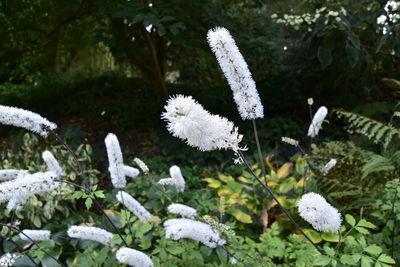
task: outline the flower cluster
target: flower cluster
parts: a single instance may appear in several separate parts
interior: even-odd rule
[[[72,225],[74,226],[70,226],[67,232],[68,236],[72,238],[76,238],[80,239],[93,241],[101,243],[105,245],[109,245],[110,240],[113,238],[113,234],[103,229],[97,227],[87,226],[80,226]]]
[[[233,96],[238,108],[238,110],[243,120],[255,119],[264,117],[263,110],[259,95],[256,88],[256,85],[249,70],[248,66],[238,48],[233,38],[227,29],[221,27],[217,27],[208,31],[207,38],[209,44],[216,57],[221,68],[233,92]]]
[[[169,208],[167,208],[170,213],[178,215],[192,219],[196,217],[197,215],[197,211],[193,208],[186,205],[175,203],[172,204],[167,207]]]
[[[51,235],[51,232],[48,230],[34,230],[26,229],[20,232],[19,237],[23,240],[32,241],[30,240],[36,241],[40,241],[49,240]]]
[[[40,116],[39,114],[19,108],[0,105],[0,124],[10,125],[27,129],[28,130],[39,134],[44,137],[48,136],[49,131],[57,128],[57,125]]]
[[[160,179],[158,183],[162,185],[173,185],[176,189],[179,192],[183,192],[185,188],[185,181],[183,177],[179,167],[175,165],[171,167],[169,171],[171,176],[170,178],[166,178]]]
[[[54,156],[50,151],[45,151],[42,153],[42,157],[49,169],[49,170],[54,172],[59,177],[64,175],[64,171],[63,170]]]
[[[18,177],[20,175],[25,174],[28,172],[25,170],[7,169],[5,170],[0,170],[0,181],[5,181],[12,180]]]
[[[209,151],[219,149],[231,149],[235,151],[239,150],[239,144],[242,138],[242,136],[238,134],[238,128],[233,126],[235,125],[225,118],[217,115],[212,115],[190,96],[178,95],[169,99],[165,108],[166,111],[162,113],[162,118],[167,121],[167,129],[172,135],[186,141],[188,145],[195,147],[202,151]]]
[[[2,255],[0,259],[0,266],[5,267],[9,267],[14,266],[14,264],[16,260],[20,255],[13,253],[6,253]]]
[[[327,175],[330,170],[336,165],[337,161],[336,159],[330,159],[330,160],[322,169],[322,173],[325,175]]]
[[[282,137],[281,141],[289,144],[294,146],[298,146],[299,145],[299,141],[296,140],[288,137]]]
[[[328,113],[328,109],[324,106],[321,106],[315,114],[309,127],[308,132],[308,136],[312,137],[313,138],[317,136],[324,120]]]
[[[166,233],[166,238],[170,238],[174,240],[178,240],[182,238],[187,238],[191,239],[196,240],[211,248],[214,248],[226,244],[225,240],[221,238],[219,232],[215,230],[209,225],[202,222],[189,219],[170,219],[164,222],[164,225]]]
[[[109,162],[109,170],[111,177],[112,184],[116,188],[124,188],[126,185],[126,181],[125,176],[134,178],[139,175],[139,170],[137,169],[123,164],[123,159],[121,150],[119,142],[115,134],[109,133],[105,139],[105,143]]]
[[[125,264],[135,267],[153,267],[153,263],[151,259],[145,254],[142,252],[130,248],[122,247],[116,252],[116,257],[119,262]]]
[[[123,191],[119,191],[116,196],[117,200],[121,203],[128,209],[143,222],[147,223],[148,222],[152,221],[152,215],[137,201],[129,194]]]
[[[382,33],[385,34],[392,32],[389,26],[389,23],[396,24],[400,19],[400,12],[399,14],[400,8],[400,1],[389,0],[385,5],[384,10],[385,10],[385,14],[380,15],[377,19],[377,24],[381,25],[382,27]]]
[[[147,165],[140,159],[136,157],[135,157],[133,161],[135,162],[142,171],[144,174],[148,174],[149,173],[149,169]]]
[[[202,217],[204,221],[208,224],[213,228],[221,232],[225,233],[228,237],[232,237],[236,235],[236,234],[232,229],[230,226],[223,224],[218,222],[208,215],[206,215]]]
[[[342,220],[341,215],[338,210],[329,204],[321,195],[311,192],[310,193],[304,194],[297,204],[299,213],[301,217],[312,225],[315,230],[325,232],[330,231],[334,232],[339,230],[341,225]]]

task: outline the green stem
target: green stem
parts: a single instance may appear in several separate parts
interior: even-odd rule
[[[260,165],[265,182],[267,185],[267,179],[265,167],[264,160],[262,154],[261,148],[259,140],[258,133],[255,120],[253,119],[252,118],[252,123],[255,137],[258,154],[259,159],[260,163]]]

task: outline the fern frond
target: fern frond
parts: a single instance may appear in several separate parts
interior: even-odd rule
[[[396,167],[395,166],[391,159],[379,155],[375,155],[366,163],[362,169],[362,178],[366,177],[370,174],[376,172],[389,172],[394,171]]]

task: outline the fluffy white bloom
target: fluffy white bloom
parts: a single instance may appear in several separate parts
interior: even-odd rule
[[[166,238],[170,238],[174,240],[178,240],[182,238],[187,238],[191,239],[196,240],[211,248],[214,248],[226,244],[225,240],[221,238],[219,232],[215,230],[209,225],[199,221],[188,219],[181,218],[183,219],[171,219],[164,222],[164,225],[166,233]]]
[[[121,203],[128,209],[143,222],[146,223],[151,221],[152,219],[152,215],[137,201],[129,194],[123,191],[119,191],[116,196],[117,200]]]
[[[175,214],[192,219],[197,216],[197,211],[193,208],[186,205],[175,203],[169,205],[168,208],[167,208],[169,212]]]
[[[16,179],[6,182],[0,183],[0,203],[7,201],[10,201],[7,207],[9,210],[20,208],[26,201],[29,196],[33,194],[42,193],[50,191],[55,189],[59,187],[60,183],[53,180],[58,177],[53,171],[49,171],[47,172],[38,172],[33,174],[23,173],[20,172],[20,175]]]
[[[183,177],[179,167],[175,165],[174,165],[169,170],[171,178],[166,178],[160,179],[158,183],[162,185],[171,185],[175,186],[177,191],[179,192],[183,192],[185,188],[185,181]]]
[[[0,105],[0,123],[2,124],[15,126],[24,128],[28,130],[39,134],[45,138],[48,134],[49,130],[53,130],[57,128],[57,125],[40,116],[39,114],[19,108]]]
[[[188,145],[195,147],[202,151],[209,151],[219,149],[231,149],[235,151],[239,150],[239,144],[242,138],[242,136],[238,134],[238,128],[233,126],[235,125],[225,118],[217,115],[212,115],[207,111],[190,96],[178,95],[169,99],[165,108],[166,112],[162,113],[162,118],[167,121],[167,129],[172,135],[186,141]]]
[[[147,165],[140,159],[136,157],[135,156],[134,161],[137,164],[144,174],[148,174],[149,173],[149,169]]]
[[[119,142],[115,134],[110,133],[105,137],[105,142],[109,163],[109,170],[111,177],[112,184],[116,188],[124,188],[126,185],[126,181],[125,176],[131,177],[133,178],[139,175],[139,170],[137,169],[123,164],[123,159],[121,150]]]
[[[324,120],[328,113],[328,109],[324,106],[321,106],[315,114],[311,123],[308,130],[308,136],[313,137],[317,136]]]
[[[288,137],[282,137],[282,142],[284,142],[294,146],[298,146],[299,145],[299,141],[296,140]]]
[[[51,235],[51,232],[48,230],[36,230],[24,229],[19,235],[19,237],[23,240],[24,240],[31,241],[29,240],[40,241],[49,240]]]
[[[300,200],[297,204],[299,213],[301,217],[312,225],[315,230],[323,232],[332,231],[338,231],[340,228],[342,220],[341,214],[339,213],[337,209],[330,205],[321,195],[311,192],[310,193],[304,194]]]
[[[130,248],[122,247],[116,252],[116,257],[119,262],[125,264],[135,267],[153,267],[153,263],[151,259],[145,254],[142,252]]]
[[[22,173],[27,173],[27,171],[25,170],[9,169],[5,169],[7,170],[0,170],[0,181],[4,181],[11,180],[16,178]]]
[[[13,266],[15,262],[17,257],[19,257],[19,255],[14,253],[7,253],[3,255],[2,255],[0,259],[0,266],[3,267],[9,267]]]
[[[256,85],[249,70],[248,66],[238,48],[233,38],[227,29],[221,27],[217,27],[208,31],[207,38],[209,44],[216,57],[221,68],[233,92],[233,96],[238,108],[238,110],[243,120],[262,118],[264,117],[263,110],[259,95],[256,89]]]
[[[93,241],[101,243],[105,245],[109,245],[110,240],[113,238],[113,234],[103,229],[97,227],[87,226],[80,226],[72,225],[74,226],[70,226],[67,232],[68,236],[72,238],[76,238],[81,239]]]
[[[324,175],[328,174],[329,171],[336,165],[337,161],[336,159],[330,159],[330,161],[322,168],[322,172]]]
[[[42,157],[48,167],[50,171],[52,171],[58,175],[59,176],[63,176],[64,174],[64,172],[60,165],[51,152],[46,150],[42,153]]]

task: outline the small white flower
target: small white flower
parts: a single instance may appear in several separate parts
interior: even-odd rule
[[[166,112],[162,113],[162,118],[167,121],[167,129],[172,135],[186,141],[188,145],[195,147],[202,151],[209,151],[219,149],[231,149],[235,151],[239,150],[239,144],[242,138],[242,136],[238,134],[238,128],[234,126],[234,124],[225,118],[211,114],[207,111],[191,97],[187,97],[182,95],[178,95],[169,99],[165,108]]]
[[[153,263],[151,259],[145,254],[142,252],[130,248],[122,247],[116,252],[116,257],[119,262],[125,264],[135,267],[153,267]]]
[[[299,141],[296,140],[288,137],[282,137],[282,142],[284,142],[294,146],[298,146],[299,145]]]
[[[74,225],[69,227],[67,233],[69,237],[74,238],[93,241],[101,243],[105,245],[109,245],[110,240],[113,238],[113,234],[103,229],[97,227],[87,226],[80,226]]]
[[[1,256],[0,261],[0,266],[3,267],[9,267],[13,266],[16,260],[20,255],[13,253],[5,253],[5,254]]]
[[[0,170],[0,181],[3,181],[12,180],[18,177],[18,174],[19,176],[21,172],[22,173],[26,174],[27,172],[26,170],[8,169],[4,170]]]
[[[330,160],[322,169],[322,171],[323,175],[327,175],[330,170],[336,165],[337,161],[336,159],[330,159]]]
[[[216,57],[221,68],[233,92],[234,99],[237,105],[240,114],[243,120],[255,119],[264,117],[263,109],[258,92],[257,93],[256,85],[249,70],[248,66],[238,48],[233,38],[227,29],[221,27],[217,27],[208,31],[207,38],[209,44]]]
[[[175,203],[172,204],[167,207],[169,208],[167,208],[170,213],[183,216],[184,217],[186,217],[190,219],[194,219],[197,215],[197,211],[193,208],[186,205]]]
[[[211,248],[214,248],[218,246],[222,246],[226,244],[225,240],[221,238],[219,232],[215,230],[209,225],[202,222],[189,219],[171,219],[164,222],[164,226],[166,233],[166,238],[170,238],[174,240],[178,240],[182,238],[187,238],[191,239],[196,240]]]
[[[58,175],[58,176],[62,176],[64,175],[64,171],[63,170],[54,156],[50,151],[45,151],[42,153],[42,157],[48,167],[50,171],[52,171]]]
[[[171,178],[166,178],[160,179],[158,183],[162,185],[171,185],[175,186],[177,191],[179,192],[183,192],[185,188],[185,181],[183,177],[180,169],[178,166],[174,165],[169,170]]]
[[[328,113],[328,109],[324,106],[321,106],[318,110],[314,116],[312,121],[309,127],[308,132],[308,136],[313,137],[317,136],[324,120]]]
[[[128,209],[143,222],[146,223],[152,221],[152,215],[136,200],[129,194],[123,191],[119,191],[116,196],[118,201],[121,203]]]
[[[136,157],[135,156],[134,161],[137,164],[144,174],[148,174],[149,173],[149,169],[147,165],[140,159]]]
[[[30,240],[36,241],[40,241],[49,240],[51,235],[51,232],[48,230],[36,230],[24,229],[19,235],[19,237],[23,240],[32,241]]]
[[[57,125],[40,116],[39,114],[19,108],[0,105],[0,123],[6,125],[12,125],[18,127],[24,128],[28,130],[39,134],[44,137],[48,136],[49,131],[57,128]]]
[[[341,215],[338,210],[329,204],[321,195],[311,192],[310,193],[304,194],[297,204],[299,213],[301,217],[312,225],[315,230],[323,232],[331,231],[334,232],[339,230],[341,225],[342,220]]]

